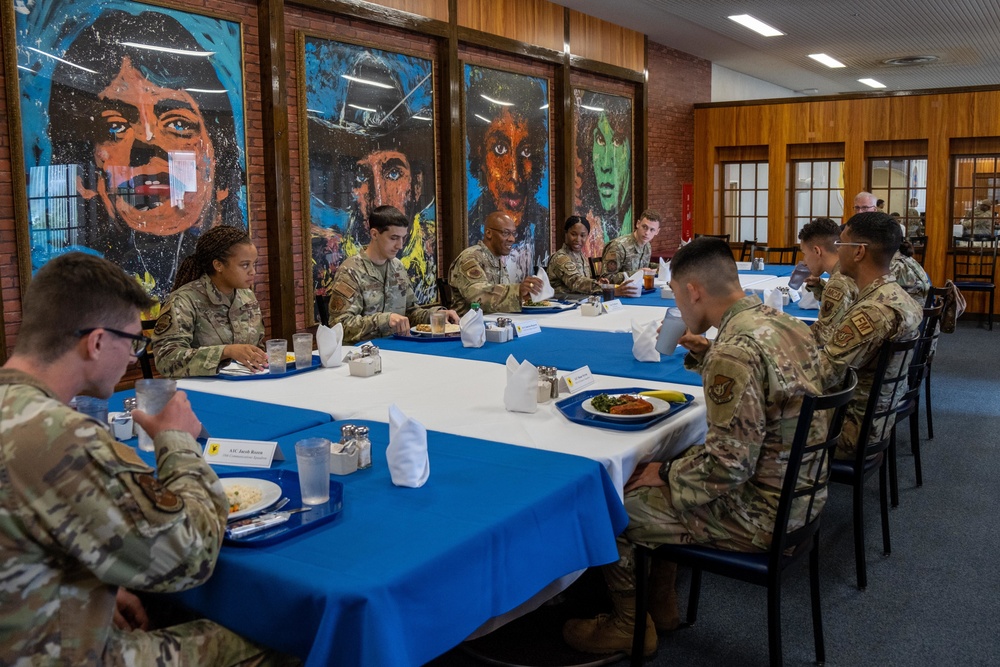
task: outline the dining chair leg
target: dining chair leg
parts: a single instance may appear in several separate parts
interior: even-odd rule
[[[865,555],[864,520],[863,493],[863,477],[861,482],[855,482],[853,490],[854,494],[853,503],[853,517],[857,583],[858,590],[865,591],[867,584],[867,579]]]
[[[819,576],[819,530],[814,534],[812,550],[810,557],[810,585],[812,614],[816,660],[817,664],[823,664],[825,660],[825,650],[822,623]]]
[[[922,486],[922,465],[920,449],[919,426],[919,401],[917,397],[914,411],[909,416],[910,435],[911,445],[911,452],[914,458],[915,474],[916,487]]]
[[[698,613],[702,575],[702,570],[699,568],[694,568],[692,571],[689,595],[687,615],[687,621],[688,625],[693,625],[696,621]]]
[[[644,650],[647,611],[649,555],[646,549],[640,546],[634,546],[635,586],[635,616],[636,620],[633,627],[633,639],[630,664],[633,667],[641,667],[644,659]]]
[[[925,395],[926,417],[928,432],[928,439],[933,439],[933,424],[932,417],[931,394],[931,374],[932,366],[928,366],[927,373],[925,379]]]
[[[891,506],[894,508],[898,507],[898,474],[896,456],[896,426],[894,423],[890,436],[890,442],[887,452],[891,502]]]
[[[882,465],[879,470],[879,491],[882,520],[883,554],[889,557],[891,550],[889,527],[888,496],[887,491],[887,471],[884,460]]]
[[[988,319],[989,327],[989,331],[993,331],[993,320],[994,298],[994,290],[992,289],[990,290]]]

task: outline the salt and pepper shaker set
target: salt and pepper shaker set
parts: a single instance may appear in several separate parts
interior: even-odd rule
[[[543,403],[559,396],[559,382],[556,367],[537,366],[538,378],[538,390],[537,399],[538,403]]]
[[[341,438],[339,442],[331,444],[331,473],[340,475],[349,474],[359,469],[369,468],[372,464],[371,445],[369,437],[369,428],[365,426],[346,424],[341,427]]]

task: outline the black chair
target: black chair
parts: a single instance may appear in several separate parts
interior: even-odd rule
[[[896,453],[896,427],[901,419],[905,417],[909,418],[910,439],[911,453],[914,458],[916,487],[922,486],[922,467],[919,437],[919,409],[921,388],[924,383],[929,367],[929,359],[933,346],[939,335],[939,326],[943,305],[943,298],[932,306],[923,308],[924,315],[920,327],[919,342],[912,357],[908,370],[909,376],[906,392],[898,399],[895,422],[890,437],[889,469],[890,487],[890,499],[892,507],[897,507],[899,501]]]
[[[324,295],[316,295],[314,299],[314,316],[317,321],[324,326],[329,326],[329,298]]]
[[[889,526],[887,480],[887,453],[893,428],[897,400],[907,389],[909,362],[919,341],[914,339],[898,342],[887,341],[880,349],[871,388],[867,398],[865,413],[859,430],[855,457],[850,460],[834,459],[831,478],[834,482],[851,485],[853,493],[853,520],[858,590],[865,590],[867,583],[864,525],[864,486],[868,478],[878,472],[883,545],[883,552],[887,557],[891,552]]]
[[[995,276],[998,242],[997,238],[978,240],[955,237],[952,255],[953,262],[954,284],[963,292],[989,292],[988,320],[989,330],[993,330],[993,317],[995,286]]]
[[[453,299],[453,291],[446,279],[439,277],[436,281],[439,302],[443,308],[449,309],[452,307]]]
[[[821,665],[825,659],[819,588],[819,533],[821,513],[814,501],[826,489],[829,482],[833,450],[839,437],[845,409],[853,396],[857,381],[854,371],[849,370],[841,390],[824,396],[805,396],[799,415],[782,487],[770,550],[757,553],[743,553],[690,545],[663,545],[652,549],[636,545],[636,614],[631,665],[642,665],[647,603],[647,567],[650,556],[693,567],[687,617],[688,625],[696,622],[702,570],[766,587],[768,592],[768,629],[770,665],[781,666],[782,660],[780,607],[782,578],[788,568],[809,554],[810,583],[816,660]],[[807,442],[815,413],[830,412],[829,425],[824,442],[812,445]],[[804,525],[794,528],[790,525],[792,505],[805,510]]]
[[[762,246],[758,245],[753,251],[753,257],[763,257],[766,264],[774,264],[793,265],[797,263],[797,255],[800,251],[800,246],[780,247]]]
[[[592,274],[595,279],[600,278],[602,274],[603,263],[603,259],[600,257],[589,257],[588,260],[591,270]]]
[[[745,240],[742,247],[739,261],[743,262],[747,262],[752,260],[754,256],[754,251],[757,242],[754,240]]]
[[[709,238],[718,238],[723,240],[728,243],[730,242],[730,234],[703,234],[695,233],[694,238],[708,237]]]
[[[928,237],[924,235],[919,236],[912,236],[908,238],[913,248],[913,258],[917,260],[922,266],[925,259],[927,241]]]
[[[143,379],[153,379],[154,373],[151,361],[152,353],[150,344],[147,344],[145,353],[139,357],[139,362],[142,373]],[[141,322],[141,332],[148,337],[156,325],[157,319],[143,319]]]
[[[925,394],[925,405],[928,439],[933,439],[933,427],[931,393],[931,375],[936,348],[940,334],[940,327],[939,325],[934,338],[935,343],[931,347],[929,351],[926,367],[924,384]],[[949,290],[947,287],[937,287],[931,286],[929,290],[925,304],[925,309],[932,306],[936,303],[941,302],[942,304]]]

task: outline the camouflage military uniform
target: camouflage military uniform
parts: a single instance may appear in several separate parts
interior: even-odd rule
[[[205,275],[177,289],[171,294],[158,319],[152,338],[152,344],[157,370],[168,377],[203,376],[216,375],[221,362],[224,346],[232,344],[248,344],[260,347],[264,338],[264,327],[259,305],[252,291],[247,289],[237,289],[232,300],[216,288],[209,276]]]
[[[337,270],[331,292],[329,317],[331,325],[340,322],[344,329],[344,344],[351,344],[368,338],[389,336],[392,332],[389,326],[390,314],[405,315],[412,324],[429,323],[430,313],[438,308],[426,309],[417,305],[407,272],[400,260],[393,258],[378,266],[363,251],[346,259]]]
[[[823,282],[820,285],[806,288],[820,300],[820,307],[818,319],[811,327],[812,334],[817,343],[821,346],[825,345],[829,338],[837,328],[844,315],[857,296],[857,285],[852,279],[839,272],[839,264],[833,270],[829,281]]]
[[[736,551],[760,551],[769,548],[787,459],[804,394],[822,393],[822,375],[815,344],[806,324],[762,304],[757,296],[744,297],[724,314],[716,340],[704,355],[688,354],[684,365],[700,372],[704,380],[708,427],[705,444],[694,447],[670,464],[666,487],[643,487],[627,493],[624,503],[631,520],[618,541],[620,560],[605,569],[612,592],[630,593],[634,588],[632,544],[705,544]],[[815,419],[810,442],[819,442],[825,433],[826,419]],[[793,507],[792,528],[804,522],[804,507]],[[803,475],[813,473],[809,460],[803,466]]]
[[[480,242],[462,251],[452,264],[449,273],[449,281],[453,290],[453,308],[462,316],[470,309],[471,303],[478,302],[484,313],[503,312],[521,312],[521,304],[519,283],[511,283],[504,258],[496,256],[484,243]]]
[[[639,245],[632,234],[618,237],[605,246],[602,259],[602,276],[612,283],[617,284],[621,283],[637,270],[649,267],[651,252],[650,244]]]
[[[849,459],[853,457],[868,398],[871,392],[880,347],[886,340],[901,341],[916,337],[922,317],[922,308],[895,282],[889,273],[874,281],[858,294],[858,298],[846,313],[839,326],[821,351],[826,387],[833,387],[841,382],[848,368],[857,369],[858,382],[854,397],[848,405],[840,441],[835,454],[838,458]],[[896,375],[901,359],[890,364],[889,375]],[[887,401],[894,400],[892,396],[886,395],[879,398],[880,405],[885,405]],[[883,430],[883,425],[875,424],[873,436]]]
[[[571,294],[591,294],[601,292],[600,286],[593,276],[587,258],[580,253],[572,251],[566,244],[551,257],[547,268],[547,272],[551,286],[559,297]]]
[[[112,620],[118,586],[150,592],[174,592],[200,585],[211,575],[220,548],[228,510],[225,494],[213,470],[203,461],[196,441],[183,431],[167,431],[156,436],[158,471],[146,465],[130,447],[116,442],[98,422],[65,406],[41,382],[18,370],[0,369],[0,521],[0,551],[4,555],[0,587],[0,665],[221,665],[246,660],[263,650],[211,621],[197,621],[154,632],[115,630]]]
[[[926,300],[930,287],[930,282],[924,269],[917,260],[912,257],[908,257],[897,251],[892,258],[890,266],[890,272],[897,282],[922,308]]]

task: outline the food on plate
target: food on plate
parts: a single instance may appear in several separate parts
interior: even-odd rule
[[[687,396],[682,392],[669,390],[652,390],[650,391],[644,391],[640,393],[640,396],[655,398],[672,403],[686,403],[688,400]]]
[[[292,352],[287,352],[286,355],[286,363],[290,364],[295,362],[295,354]]]
[[[458,334],[461,330],[459,325],[451,323],[445,325],[445,334]],[[431,324],[419,324],[413,327],[413,330],[420,333],[432,333]]]
[[[225,487],[225,491],[229,505],[229,512],[234,513],[253,506],[261,501],[263,496],[260,490],[256,488],[240,484],[232,484]]]
[[[525,305],[531,307],[551,307],[555,305],[552,301],[546,300],[537,302],[531,301],[527,302]]]
[[[637,396],[627,394],[623,394],[618,396],[611,396],[607,394],[599,394],[591,399],[591,405],[598,411],[610,414],[623,415],[637,415],[649,413],[654,410],[654,406],[650,403]]]

